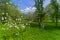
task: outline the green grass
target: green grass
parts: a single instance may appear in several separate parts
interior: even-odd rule
[[[32,23],[31,26],[27,26],[23,31],[20,32],[19,30],[19,35],[13,35],[9,37],[10,36],[5,36],[4,35],[4,31],[2,31],[0,29],[0,40],[5,40],[5,37],[8,39],[6,40],[60,40],[60,26],[57,27],[56,28],[54,23],[43,23],[45,24],[45,28],[44,29],[40,29],[37,24],[38,23]],[[0,26],[1,26],[3,27],[1,23]],[[60,24],[59,22],[58,24]],[[1,33],[3,32],[3,34]],[[0,28],[1,28],[2,27],[0,27]]]

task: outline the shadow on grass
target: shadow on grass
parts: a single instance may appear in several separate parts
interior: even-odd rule
[[[60,30],[60,26],[59,23],[56,27],[55,23],[45,23],[44,26],[45,24],[44,30]],[[38,23],[32,23],[30,26],[34,28],[39,28],[39,27]]]
[[[60,26],[54,26],[48,25],[47,27],[46,25],[44,29],[47,30],[56,30],[54,29],[59,30],[60,30]]]
[[[33,22],[33,24],[32,22],[30,26],[33,27],[38,27],[38,23]]]

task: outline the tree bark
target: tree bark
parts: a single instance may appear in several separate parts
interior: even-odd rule
[[[44,26],[42,20],[39,19],[39,27],[42,29],[44,29]]]

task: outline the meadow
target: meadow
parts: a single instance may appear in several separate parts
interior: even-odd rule
[[[0,0],[0,40],[60,40],[60,0],[47,0],[49,1],[45,0]]]
[[[50,23],[50,22],[47,22],[43,24],[45,25],[45,28],[44,29],[40,29],[37,23],[34,22],[34,23],[32,23],[24,28],[20,28],[18,29],[13,27],[9,29],[4,29],[4,28],[7,28],[7,25],[6,24],[4,25],[0,23],[0,40],[60,40],[60,25],[59,25],[60,23],[58,23],[58,26],[56,28],[55,23]],[[3,28],[3,27],[5,27]],[[11,26],[11,25],[10,26]]]

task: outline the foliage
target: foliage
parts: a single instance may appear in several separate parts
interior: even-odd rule
[[[12,0],[4,0],[6,1],[2,0],[4,1],[1,0],[0,5],[1,3],[0,11],[1,9],[0,14],[1,16],[0,17],[1,21],[3,19],[4,22],[7,18],[8,21],[9,17],[14,20],[17,18],[20,18],[21,15],[19,14],[21,13],[17,7],[17,6],[14,5],[11,1]],[[2,17],[3,17],[3,18],[2,19]]]
[[[36,14],[38,22],[39,23],[39,27],[44,28],[43,24],[42,20],[43,21],[45,14],[44,10],[43,5],[44,0],[35,0],[35,2],[36,12],[35,16]]]

